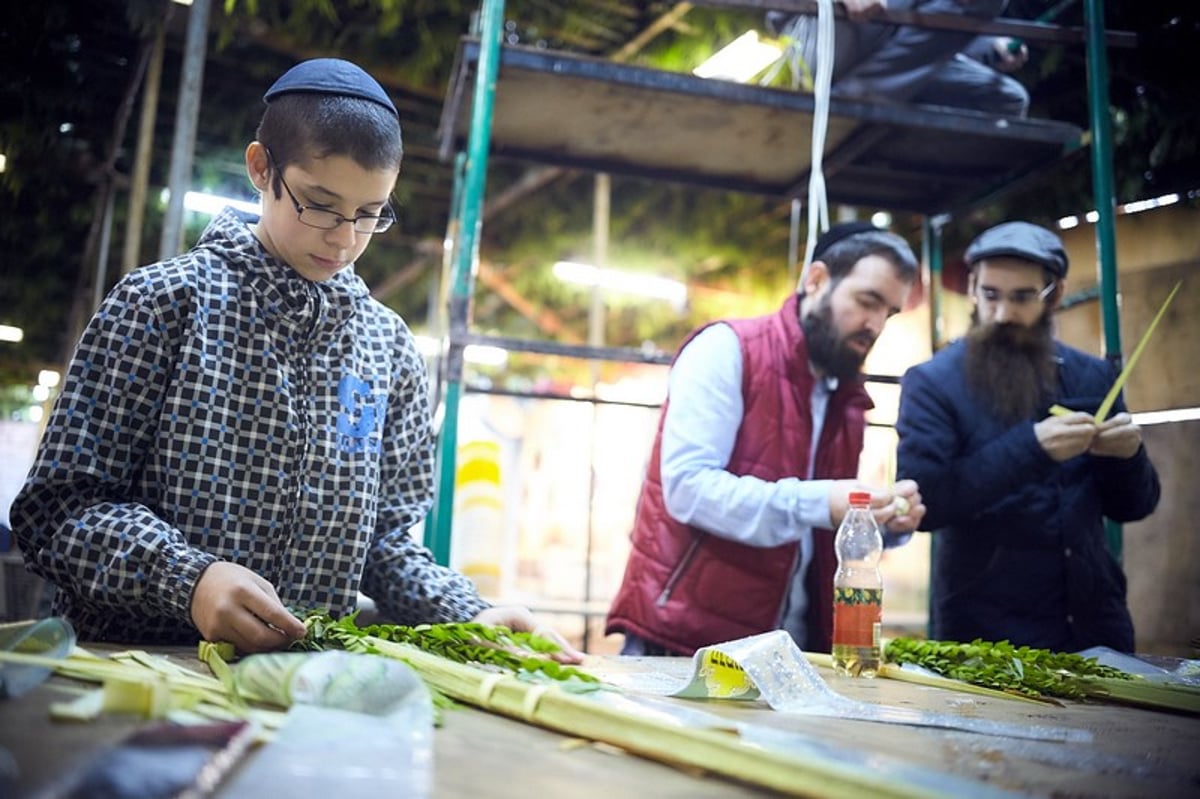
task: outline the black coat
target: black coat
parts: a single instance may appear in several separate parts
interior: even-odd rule
[[[977,638],[1070,652],[1101,645],[1131,653],[1134,649],[1133,625],[1125,602],[1126,579],[1106,545],[1103,518],[1124,523],[1144,518],[1156,508],[1160,493],[1158,476],[1143,447],[1130,460],[1082,455],[1058,464],[1038,444],[1031,419],[1011,426],[995,418],[968,393],[964,378],[965,342],[957,341],[903,377],[898,421],[897,477],[917,480],[928,511],[922,528],[934,532],[931,596],[931,637],[940,640],[968,641]],[[1109,363],[1058,343],[1059,395],[1052,401],[1075,410],[1094,412],[1116,378]],[[1125,410],[1119,399],[1112,413]]]

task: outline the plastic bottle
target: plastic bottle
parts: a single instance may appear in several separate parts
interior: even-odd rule
[[[882,535],[869,509],[870,493],[859,491],[849,494],[850,508],[837,531],[834,544],[838,560],[834,583],[832,657],[834,669],[838,674],[856,677],[874,677],[878,671],[881,657],[882,581],[879,564],[883,549]]]

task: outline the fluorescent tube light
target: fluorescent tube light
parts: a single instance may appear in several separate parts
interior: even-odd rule
[[[1131,414],[1134,423],[1140,426],[1145,426],[1164,423],[1200,420],[1200,407],[1136,413]]]
[[[718,51],[693,70],[693,74],[703,78],[713,78],[741,82],[749,80],[781,57],[782,51],[777,45],[760,40],[756,31],[751,30],[743,34],[728,45]]]
[[[1181,201],[1181,197],[1177,192],[1145,200],[1133,201],[1116,207],[1116,214],[1123,215],[1137,213],[1175,204]],[[1076,227],[1082,222],[1078,216],[1073,215],[1058,219],[1057,226],[1063,230]],[[1093,224],[1098,221],[1099,215],[1095,210],[1087,212],[1084,216],[1084,220]]]
[[[464,349],[463,356],[465,361],[481,365],[492,366],[504,366],[508,359],[508,351],[499,346],[469,344]],[[418,350],[424,357],[432,357],[442,354],[442,343],[440,339],[424,335],[414,335]]]
[[[607,268],[601,269],[589,264],[567,261],[559,261],[553,265],[553,274],[565,282],[588,286],[597,286],[603,289],[646,297],[666,300],[676,307],[682,307],[687,301],[687,286],[681,282],[656,276]]]
[[[184,196],[184,208],[193,211],[209,215],[216,215],[227,205],[243,211],[256,214],[261,214],[261,204],[257,201],[252,202],[230,198],[203,192],[187,191]]]

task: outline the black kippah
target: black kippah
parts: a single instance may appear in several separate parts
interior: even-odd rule
[[[813,250],[812,259],[816,260],[835,244],[844,239],[862,232],[885,232],[868,221],[852,221],[837,224],[833,226],[819,237]]]
[[[355,64],[341,59],[331,58],[318,58],[303,62],[291,68],[272,85],[265,94],[263,100],[268,104],[278,96],[289,93],[315,93],[355,97],[379,104],[398,117],[397,110],[388,95],[377,81]]]

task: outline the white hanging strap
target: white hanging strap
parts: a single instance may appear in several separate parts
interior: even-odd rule
[[[785,52],[763,79],[764,84],[771,83],[785,63],[790,67],[792,89],[812,90],[814,96],[814,109],[812,126],[808,204],[807,238],[798,285],[802,285],[818,237],[829,228],[829,213],[823,169],[823,155],[827,131],[834,55],[835,35],[833,0],[818,0],[817,16],[815,20],[809,15],[796,15],[782,31],[788,42]],[[810,69],[808,59],[816,62],[815,78]]]
[[[808,196],[808,219],[806,244],[800,280],[802,286],[819,235],[829,229],[829,213],[823,169],[823,153],[827,134],[834,52],[834,29],[833,0],[818,0],[816,63],[816,72],[813,89],[814,95],[814,104]]]

